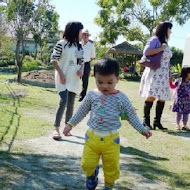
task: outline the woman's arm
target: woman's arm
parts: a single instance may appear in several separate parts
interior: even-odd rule
[[[60,79],[60,83],[65,84],[66,83],[66,79],[65,75],[64,75],[62,70],[60,68],[57,61],[53,61],[52,64],[57,71],[59,75]]]
[[[53,53],[51,55],[51,62],[54,67],[57,71],[59,75],[60,79],[60,83],[64,84],[66,83],[66,79],[64,74],[63,73],[63,72],[60,68],[58,62],[61,56],[63,49],[62,44],[59,40],[55,46],[53,50]]]
[[[158,53],[165,50],[167,46],[167,44],[163,43],[165,44],[161,44],[163,45],[159,48],[153,49],[149,49],[146,53],[146,55],[150,56]]]
[[[143,55],[150,56],[158,53],[162,51],[164,51],[167,46],[167,44],[162,44],[162,46],[157,36],[153,36],[155,37],[150,38],[145,47],[143,53]]]
[[[80,68],[77,72],[77,75],[80,77],[82,77],[84,72],[84,63],[82,63]]]

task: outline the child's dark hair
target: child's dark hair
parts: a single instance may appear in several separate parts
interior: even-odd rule
[[[79,40],[78,35],[79,37],[79,31],[83,29],[83,27],[82,23],[78,22],[70,22],[66,24],[65,30],[63,35],[63,39],[64,38],[69,42],[67,43],[69,46],[70,47],[73,45],[78,46],[79,44]]]
[[[111,58],[107,57],[105,57],[97,61],[94,65],[94,77],[98,72],[98,74],[103,75],[108,75],[115,74],[116,77],[120,76],[119,75],[119,64],[116,59]]]
[[[185,67],[182,68],[180,77],[181,77],[183,82],[185,82],[186,79],[188,74],[190,73],[190,67],[185,66]]]

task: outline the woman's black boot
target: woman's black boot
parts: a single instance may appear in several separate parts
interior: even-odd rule
[[[155,116],[154,121],[153,126],[155,131],[156,127],[157,127],[161,130],[167,130],[167,128],[163,127],[161,123],[161,118],[163,111],[165,103],[166,102],[157,101],[156,108],[156,118]]]
[[[145,101],[144,108],[144,115],[143,124],[144,126],[149,128],[151,131],[153,129],[151,125],[150,124],[150,111],[152,107],[153,103],[154,102]]]

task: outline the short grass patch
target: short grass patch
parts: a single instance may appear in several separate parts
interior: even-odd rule
[[[55,89],[49,89],[36,87],[14,83],[7,84],[3,83],[0,83],[1,92],[0,95],[0,143],[10,148],[11,144],[13,144],[13,141],[26,139],[43,136],[47,134],[48,130],[52,128],[53,122],[53,118],[58,102],[58,96]],[[1,77],[2,81],[3,79],[2,75]]]

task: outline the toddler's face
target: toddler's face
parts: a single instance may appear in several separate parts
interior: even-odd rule
[[[115,74],[107,75],[101,75],[97,73],[96,73],[95,77],[96,83],[98,90],[104,94],[109,94],[114,92],[115,91],[115,87],[119,80],[119,77],[115,77],[117,76]]]

